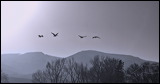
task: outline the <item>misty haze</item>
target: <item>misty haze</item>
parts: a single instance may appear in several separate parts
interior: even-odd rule
[[[1,71],[1,83],[159,83],[159,1],[1,1]]]

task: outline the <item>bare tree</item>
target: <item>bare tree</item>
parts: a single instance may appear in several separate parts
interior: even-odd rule
[[[134,83],[159,83],[159,64],[157,63],[144,62],[144,63],[140,65],[136,64],[132,64],[126,71],[126,78],[127,82]]]
[[[92,66],[90,69],[90,74],[89,79],[90,77],[90,82],[97,83],[119,83],[124,82],[124,77],[123,64],[124,64],[121,60],[115,59],[113,59],[105,57],[96,56],[91,62]]]
[[[1,83],[9,83],[7,74],[3,73],[1,69]]]
[[[67,74],[66,76],[64,68],[65,66],[65,59],[59,59],[55,61],[50,62],[52,63],[49,62],[47,63],[46,68],[44,71],[38,71],[32,75],[33,82],[34,82],[45,83],[43,82],[48,83],[61,83],[66,82],[66,80]]]
[[[78,69],[80,70],[76,70],[80,73],[79,76],[79,81],[77,82],[82,83],[88,83],[89,81],[89,77],[88,79],[89,75],[89,71],[87,65],[83,65],[82,63],[78,65]]]
[[[73,83],[77,83],[77,78],[78,78],[76,74],[76,71],[75,71],[77,68],[76,64],[77,66],[77,64],[74,60],[73,58],[68,60],[67,59],[66,64],[67,64],[65,68],[66,73],[68,74],[68,78],[69,82]]]
[[[69,82],[74,83],[86,83],[88,80],[87,74],[88,76],[87,69],[88,71],[87,64],[85,67],[82,63],[80,64],[76,63],[72,57],[71,59],[67,60],[66,64],[67,64],[65,68],[66,73],[68,74],[68,78]]]
[[[37,72],[32,75],[32,79],[33,77],[32,82],[35,83],[47,83],[47,80],[45,76],[46,76],[44,71],[38,70]]]
[[[52,63],[49,63],[49,61],[46,67],[46,73],[48,80],[52,83],[61,83],[65,81],[66,80],[66,76],[64,76],[65,74],[65,69],[64,71],[65,63],[65,59],[59,59],[55,61],[52,61]]]
[[[101,60],[99,56],[95,56],[93,60],[91,60],[91,63],[92,67],[90,68],[89,75],[89,81],[95,83],[100,83],[100,78],[102,71],[101,73],[102,69],[102,61],[101,63],[102,57]],[[103,57],[103,59],[104,59],[104,58]]]

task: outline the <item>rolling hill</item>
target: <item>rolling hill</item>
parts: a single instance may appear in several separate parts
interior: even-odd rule
[[[57,59],[61,59],[61,58],[54,56],[48,55],[41,52],[28,52],[30,53],[20,54],[2,54],[1,57],[1,67],[3,71],[3,72],[7,73],[10,78],[10,82],[16,83],[23,82],[21,83],[31,82],[32,77],[32,73],[37,72],[35,71],[44,69],[48,61],[53,61]],[[90,65],[90,60],[94,58],[96,56],[103,56],[105,57],[119,59],[123,61],[124,63],[124,68],[126,68],[130,65],[134,63],[140,64],[147,61],[134,56],[129,55],[115,54],[106,53],[98,51],[92,50],[86,50],[74,54],[70,56],[66,57],[66,59],[69,59],[74,58],[74,59],[77,63],[81,63]]]

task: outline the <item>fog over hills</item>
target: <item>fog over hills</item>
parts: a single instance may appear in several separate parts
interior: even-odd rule
[[[3,72],[7,73],[10,78],[10,81],[13,82],[29,82],[30,79],[31,81],[32,73],[33,73],[37,71],[37,70],[41,70],[45,68],[47,62],[49,61],[53,61],[57,59],[61,59],[61,58],[54,56],[48,55],[41,52],[28,52],[30,53],[20,54],[2,54],[1,56],[2,60],[1,61],[1,65]],[[90,65],[90,60],[94,58],[94,57],[98,55],[98,56],[102,56],[112,58],[119,59],[123,61],[124,63],[124,68],[126,68],[130,65],[134,63],[140,64],[144,62],[146,62],[146,60],[140,59],[140,58],[129,55],[115,54],[106,53],[98,51],[90,50],[84,50],[86,51],[82,51],[67,57],[65,58],[68,59],[74,58],[74,59],[77,63],[81,63],[85,64]]]
[[[60,57],[56,57],[48,55],[47,55],[41,52],[29,52],[31,53],[19,54],[3,54],[1,55],[2,61],[2,67],[5,67],[4,69],[7,68],[8,67],[12,68],[12,71],[15,72],[19,73],[20,74],[30,74],[38,70],[39,69],[43,69],[48,61],[55,60],[59,58]],[[6,67],[5,66],[6,64]]]

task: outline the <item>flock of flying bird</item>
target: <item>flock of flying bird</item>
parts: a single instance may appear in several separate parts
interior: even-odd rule
[[[56,33],[51,32],[51,35],[52,33],[54,37],[58,36],[58,33],[54,34]],[[84,36],[78,35],[80,38],[84,38],[88,36]],[[94,38],[92,39],[96,38],[100,39],[100,37],[96,36],[91,37]],[[44,37],[43,35],[38,35],[39,38]]]

